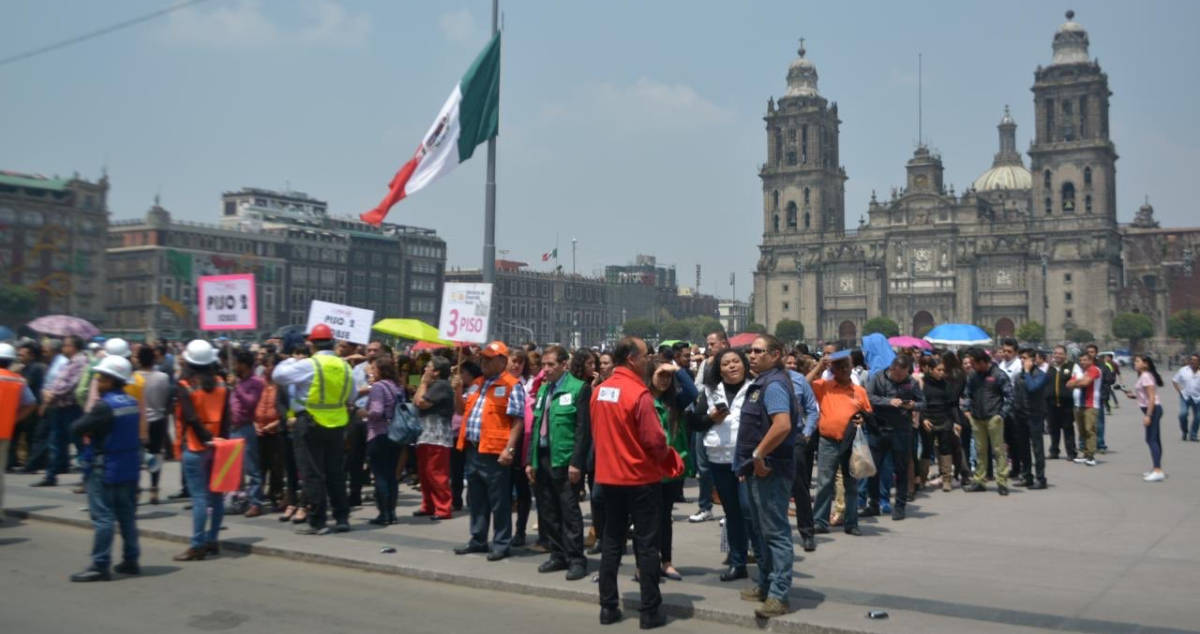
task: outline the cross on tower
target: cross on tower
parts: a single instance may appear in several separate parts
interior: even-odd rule
[[[805,43],[805,38],[801,37],[800,40],[799,56],[803,58],[806,52]]]

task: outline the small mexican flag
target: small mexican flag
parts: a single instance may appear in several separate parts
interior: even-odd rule
[[[360,215],[362,221],[375,225],[381,224],[392,206],[407,196],[418,191],[452,170],[460,163],[470,158],[478,145],[496,136],[498,132],[500,60],[500,34],[497,33],[468,69],[443,106],[413,156],[396,174],[389,185],[389,192],[377,207]]]
[[[542,261],[548,261],[553,258],[553,259],[557,259],[557,247],[550,252],[543,253],[541,257]]]

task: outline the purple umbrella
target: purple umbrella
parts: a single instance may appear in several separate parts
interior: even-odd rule
[[[91,323],[81,318],[67,315],[47,315],[36,319],[26,324],[30,329],[46,334],[60,336],[77,335],[84,338],[89,338],[99,335],[99,330]]]

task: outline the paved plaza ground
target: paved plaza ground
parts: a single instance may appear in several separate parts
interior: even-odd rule
[[[692,504],[676,506],[674,562],[684,576],[683,582],[666,582],[662,588],[674,629],[700,631],[723,624],[801,632],[983,632],[1057,630],[1095,632],[1200,631],[1200,612],[1194,593],[1200,582],[1200,498],[1194,491],[1200,471],[1200,443],[1181,442],[1176,419],[1177,403],[1168,385],[1163,424],[1165,483],[1142,482],[1149,461],[1138,410],[1127,400],[1108,418],[1109,451],[1095,468],[1060,460],[1048,462],[1049,490],[976,493],[929,491],[910,504],[908,519],[870,518],[862,521],[863,536],[821,535],[816,553],[804,553],[798,546],[790,615],[769,623],[757,622],[737,593],[746,583],[720,583],[719,523],[688,524]],[[523,549],[507,560],[488,564],[481,555],[455,556],[449,551],[467,540],[466,514],[438,524],[409,516],[419,500],[417,492],[403,485],[399,524],[381,529],[367,524],[375,509],[360,508],[352,515],[353,533],[320,537],[299,537],[273,517],[228,517],[222,537],[226,553],[218,560],[175,565],[168,556],[185,542],[191,519],[180,503],[139,507],[139,526],[147,540],[143,565],[161,573],[129,584],[174,597],[187,595],[198,578],[192,569],[219,570],[218,578],[257,577],[270,572],[281,602],[313,586],[313,576],[329,575],[328,593],[346,592],[347,611],[370,603],[349,597],[393,586],[400,592],[413,578],[453,585],[423,584],[422,588],[445,588],[433,601],[412,606],[421,614],[454,611],[459,598],[481,590],[530,608],[526,629],[579,617],[582,630],[595,625],[597,588],[590,578],[567,583],[559,573],[541,575],[535,569],[545,556]],[[87,564],[87,533],[47,523],[88,526],[84,498],[66,487],[30,488],[33,476],[5,476],[10,519],[0,533],[0,559],[7,571],[0,579],[0,605],[9,606],[32,586],[40,597],[110,596],[127,581],[98,588],[67,583],[67,576]],[[206,605],[176,611],[180,627],[193,618],[212,619],[242,632],[269,628],[267,622],[210,615],[222,609],[221,591],[206,589]],[[521,621],[501,609],[447,618],[437,632],[459,629],[454,623],[496,623],[499,631],[519,630]],[[636,597],[631,556],[625,557],[620,583],[631,615]],[[324,631],[340,631],[360,617],[332,614]],[[230,585],[230,611],[253,614]],[[169,492],[178,481],[177,463],[168,463],[163,479]],[[95,601],[81,597],[52,604],[85,609]],[[889,612],[887,620],[867,620],[866,613],[877,608]],[[332,581],[363,575],[361,587]],[[166,613],[154,631],[174,631]],[[627,619],[615,631],[636,629],[636,619]],[[363,574],[360,569],[407,578]],[[384,545],[397,549],[392,555],[379,552]],[[41,632],[61,629],[45,622]],[[50,549],[55,556],[29,556]],[[288,574],[286,565],[303,566]]]

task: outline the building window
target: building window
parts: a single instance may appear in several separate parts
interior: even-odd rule
[[[1074,318],[1073,317],[1073,310],[1069,309],[1065,310],[1065,318],[1069,320]]]
[[[809,229],[811,225],[811,214],[807,210],[804,214],[804,228]]]
[[[778,233],[780,229],[780,219],[778,214],[773,215],[773,232]]]
[[[1053,138],[1054,122],[1054,116],[1055,112],[1053,99],[1047,99],[1045,103],[1046,121],[1046,126],[1045,133],[1047,142],[1051,142],[1055,139]]]
[[[778,190],[772,191],[772,209],[778,210],[779,206],[779,194]]]
[[[1091,194],[1085,196],[1085,212],[1089,214],[1093,212],[1093,200]]]
[[[1087,107],[1087,96],[1080,96],[1079,109],[1079,133],[1081,138],[1087,138],[1087,120],[1088,116]]]
[[[788,140],[791,141],[795,141],[797,137],[797,135],[796,130],[793,128],[789,128],[788,131]]]
[[[1064,182],[1061,188],[1061,201],[1062,211],[1065,213],[1073,213],[1075,210],[1075,189],[1073,183],[1069,182]]]
[[[1047,216],[1052,214],[1052,202],[1051,197],[1047,196],[1044,201],[1045,212]]]
[[[1052,179],[1050,170],[1044,170],[1043,179],[1043,185],[1045,189],[1049,190],[1052,186]]]
[[[802,128],[801,151],[801,159],[803,163],[807,164],[808,144],[808,126],[803,124]]]
[[[785,312],[790,310],[790,303],[786,301],[782,303],[782,308]]]
[[[794,230],[797,226],[797,205],[793,202],[789,202],[787,206],[787,227]]]
[[[1064,301],[1067,303],[1071,303],[1073,300],[1073,296],[1072,292],[1066,292],[1064,296]]]
[[[1072,281],[1072,274],[1068,272],[1064,274],[1063,279],[1064,283],[1071,283]]]
[[[807,186],[803,193],[803,201],[806,206],[810,204],[810,190]]]
[[[782,287],[782,292],[786,293],[789,292],[790,288],[789,284],[783,284]]]
[[[789,151],[787,154],[787,165],[797,165],[797,155],[795,151]]]

